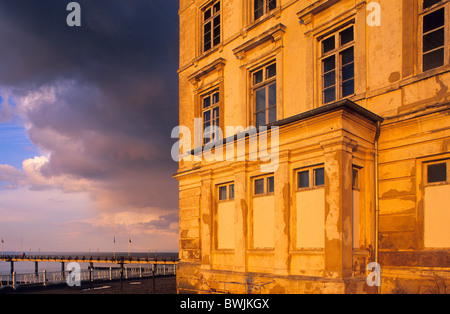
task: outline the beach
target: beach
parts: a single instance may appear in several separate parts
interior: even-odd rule
[[[155,287],[153,284],[153,278],[143,278],[123,280],[121,284],[120,280],[110,281],[102,281],[91,283],[83,283],[81,287],[70,287],[64,284],[45,287],[20,287],[15,290],[11,288],[0,289],[0,294],[81,294],[79,295],[88,294],[176,294],[176,276],[172,276],[168,277],[159,277],[155,278]]]

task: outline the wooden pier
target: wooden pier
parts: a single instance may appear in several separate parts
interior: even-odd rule
[[[97,280],[101,280],[126,279],[130,277],[136,278],[175,275],[178,262],[177,258],[162,257],[154,258],[127,257],[121,256],[117,257],[93,256],[44,256],[9,255],[0,257],[0,262],[10,263],[11,267],[10,275],[7,276],[3,275],[0,279],[0,286],[12,286],[32,284],[43,284],[44,286],[50,283],[58,283],[65,282],[67,274],[71,273],[65,269],[65,264],[76,263],[86,263],[90,264],[88,270],[82,272],[82,280],[91,282]],[[33,274],[16,274],[14,268],[14,264],[20,262],[35,262],[35,270]],[[43,272],[39,272],[39,262],[61,263],[61,272],[48,273],[44,270]],[[94,268],[94,263],[98,263],[103,264],[103,267]],[[104,266],[104,264],[110,264],[111,267]]]

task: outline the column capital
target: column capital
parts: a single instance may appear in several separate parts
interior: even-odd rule
[[[320,142],[320,145],[322,149],[323,149],[325,154],[328,153],[332,153],[338,151],[346,151],[350,153],[354,152],[357,150],[358,146],[357,142],[354,140],[346,136],[342,136],[344,137],[339,137],[327,140]]]
[[[279,152],[279,161],[280,165],[282,163],[288,163],[290,160],[291,152],[288,150],[284,151]]]
[[[212,180],[212,176],[213,172],[211,169],[207,169],[209,170],[204,170],[199,173],[200,176],[202,181],[205,181]]]
[[[233,162],[233,170],[235,175],[241,173],[246,172],[248,166],[248,162],[246,161],[239,161],[237,162]]]

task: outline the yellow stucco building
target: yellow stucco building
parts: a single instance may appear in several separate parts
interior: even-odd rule
[[[184,133],[180,141],[182,156],[176,176],[180,191],[180,259],[177,282],[180,293],[210,292],[239,293],[440,293],[449,291],[450,281],[450,21],[450,0],[426,0],[370,1],[352,0],[180,0],[180,60],[179,77],[180,99],[180,125],[191,131],[191,135]],[[368,267],[373,261],[381,266],[381,287],[368,285]]]

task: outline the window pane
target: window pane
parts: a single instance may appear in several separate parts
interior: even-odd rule
[[[359,188],[359,170],[357,169],[353,169],[352,178],[352,184],[353,188]]]
[[[331,56],[323,60],[323,73],[326,73],[331,71],[335,69],[336,67],[336,65],[335,56]]]
[[[298,188],[308,188],[310,187],[309,180],[309,171],[298,172]]]
[[[342,97],[346,97],[354,94],[354,79],[347,81],[342,84]]]
[[[216,3],[213,8],[215,14],[216,13],[220,11],[220,10],[220,1]]]
[[[268,12],[269,12],[276,8],[276,4],[277,0],[268,0]]]
[[[203,108],[207,108],[210,107],[211,103],[211,99],[209,95],[207,98],[206,96],[203,100]]]
[[[209,41],[207,42],[205,42],[204,46],[204,50],[205,52],[211,49],[211,42]]]
[[[276,76],[276,64],[273,64],[269,66],[267,68],[267,79]]]
[[[442,1],[440,0],[424,0],[423,3],[423,9],[426,9]]]
[[[423,55],[423,71],[427,71],[431,69],[439,67],[444,65],[444,57],[445,53],[444,52],[444,48],[437,50]]]
[[[426,15],[423,19],[423,33],[426,33],[437,28],[444,26],[445,22],[445,11],[443,8],[436,11]]]
[[[219,188],[219,200],[227,200],[227,186],[223,186]]]
[[[229,199],[232,200],[234,199],[234,184],[233,184],[229,186]]]
[[[324,75],[324,86],[325,90],[326,88],[334,86],[336,83],[336,81],[335,70]]]
[[[335,36],[333,36],[323,41],[322,42],[322,53],[324,54],[335,49]]]
[[[212,98],[212,102],[213,104],[217,104],[218,103],[220,99],[220,95],[219,92],[217,92],[213,94]]]
[[[261,112],[257,114],[256,115],[256,127],[260,127],[266,125],[266,112],[264,111],[265,112]]]
[[[274,177],[268,177],[267,180],[267,192],[270,193],[274,193]]]
[[[263,80],[263,70],[261,70],[259,71],[255,73],[254,73],[253,77],[253,81],[254,85],[255,85],[262,82]]]
[[[423,52],[425,52],[441,47],[443,47],[445,42],[445,30],[446,29],[442,28],[427,34],[423,38]]]
[[[219,36],[215,38],[214,39],[213,45],[215,46],[219,44],[220,44],[220,36]]]
[[[216,120],[219,116],[219,108],[217,107],[213,109],[213,120]]]
[[[335,101],[336,97],[336,91],[335,87],[331,87],[333,88],[329,88],[325,90],[324,89],[323,101],[324,103],[328,103],[334,101]]]
[[[211,31],[211,22],[209,22],[205,24],[204,27],[204,34],[209,34]]]
[[[268,123],[272,123],[277,121],[277,112],[276,105],[275,107],[271,107],[269,110],[269,119]]]
[[[256,112],[258,112],[265,109],[266,107],[266,88],[263,88],[256,91],[256,99],[255,97],[256,105]]]
[[[345,65],[354,62],[354,52],[353,47],[347,49],[342,52],[341,51],[341,55],[342,65]]]
[[[316,169],[314,170],[315,186],[321,186],[325,184],[325,172],[324,168],[319,168],[321,169]]]
[[[221,25],[217,26],[214,28],[213,35],[214,38],[220,37],[220,26]]]
[[[325,169],[323,168],[319,168],[321,169],[315,169],[314,172],[314,186],[320,186],[325,184]]]
[[[428,168],[428,183],[442,182],[446,182],[447,180],[447,164],[445,163],[440,164],[429,165]]]
[[[277,90],[276,83],[272,83],[274,84],[269,85],[269,103],[269,107],[275,106],[277,103]]]
[[[259,180],[255,180],[255,194],[257,195],[264,194],[264,179],[257,179]]]
[[[208,8],[204,13],[204,21],[209,20],[207,19],[211,18],[212,14],[211,16],[211,8]]]
[[[342,81],[346,81],[351,79],[354,78],[354,63],[350,63],[352,64],[347,65],[342,68]]]
[[[203,122],[205,123],[211,120],[211,111],[209,110],[207,111],[205,111],[203,115]]]
[[[341,32],[340,33],[340,41],[341,45],[343,45],[350,42],[354,40],[354,35],[353,26]]]
[[[261,17],[264,13],[264,0],[255,0],[254,3],[254,18],[255,20]]]

